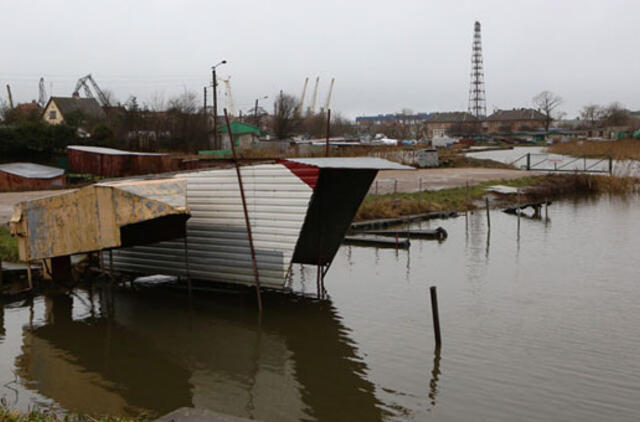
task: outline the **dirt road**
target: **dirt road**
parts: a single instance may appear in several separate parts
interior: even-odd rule
[[[379,172],[369,192],[383,194],[397,192],[417,192],[423,190],[438,190],[465,186],[467,182],[472,185],[494,180],[511,180],[535,174],[534,172],[530,172],[518,170],[485,168],[438,168],[434,169],[420,169],[412,171],[384,170]]]
[[[0,224],[6,224],[10,219],[13,212],[14,205],[22,201],[41,198],[49,195],[62,193],[68,190],[47,190],[45,191],[10,192],[0,192]]]

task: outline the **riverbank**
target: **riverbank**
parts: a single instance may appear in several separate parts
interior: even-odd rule
[[[464,186],[438,190],[430,190],[408,193],[371,194],[366,197],[356,216],[356,221],[371,219],[390,218],[436,211],[463,211],[477,209],[479,200],[488,194],[486,187],[493,185],[502,185],[520,188],[521,192],[520,198],[516,195],[495,195],[500,206],[515,204],[519,200],[523,202],[540,201],[575,195],[606,193],[621,195],[633,191],[640,182],[639,178],[625,177],[616,177],[581,174],[529,176],[507,180],[492,180],[469,186]]]
[[[63,414],[47,409],[31,409],[24,412],[3,407],[0,407],[0,421],[5,422],[59,422],[63,421],[68,422],[138,422],[149,421],[150,419],[143,417],[134,419],[109,416],[101,417],[94,417],[89,415],[77,414]]]
[[[574,141],[550,145],[546,150],[551,153],[564,155],[594,157],[606,155],[610,156],[615,160],[640,160],[640,140],[628,139],[613,141]]]

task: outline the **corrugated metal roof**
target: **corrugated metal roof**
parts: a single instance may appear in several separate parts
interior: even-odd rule
[[[413,167],[400,164],[379,158],[371,157],[329,157],[325,158],[290,158],[286,160],[319,168],[350,169],[388,170],[413,170]]]
[[[104,147],[87,146],[79,145],[70,145],[66,147],[69,149],[87,152],[99,154],[112,155],[148,155],[153,156],[164,155],[168,155],[163,153],[148,153],[134,152]]]
[[[65,173],[63,169],[31,163],[18,162],[16,163],[0,164],[0,171],[26,178],[48,179],[58,177]]]

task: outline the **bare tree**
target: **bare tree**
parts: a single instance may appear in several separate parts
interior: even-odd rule
[[[628,110],[624,106],[617,102],[615,102],[604,108],[602,118],[604,124],[607,126],[626,126],[631,121],[631,116]]]
[[[537,106],[539,110],[545,117],[544,123],[545,125],[545,131],[548,133],[551,124],[558,116],[557,107],[562,104],[563,101],[562,98],[554,94],[549,91],[544,91],[539,94],[533,98],[533,103]]]
[[[298,99],[292,95],[286,94],[281,92],[276,98],[274,105],[274,115],[272,121],[272,131],[277,139],[285,139],[293,135],[298,128],[300,120],[296,115],[296,110],[298,103]]]
[[[583,107],[580,113],[580,116],[583,121],[588,122],[590,129],[594,129],[603,116],[603,110],[601,106],[594,104],[590,104]]]

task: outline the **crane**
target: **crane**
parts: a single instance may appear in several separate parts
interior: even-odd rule
[[[47,100],[47,96],[45,88],[45,82],[43,77],[41,77],[39,81],[39,95],[38,104],[43,108],[46,104]]]
[[[10,86],[8,83],[6,86],[8,98],[9,103],[9,107],[12,109],[14,108],[12,95],[11,91]]]
[[[317,97],[318,88],[319,80],[319,75],[316,79],[314,89],[311,100],[311,103],[308,109],[308,114],[314,114],[315,112],[315,108]]]
[[[230,112],[230,116],[233,118],[236,114],[236,110],[235,105],[232,94],[230,80],[231,76],[230,76],[225,79],[224,78],[220,78],[220,80],[224,83],[226,91],[227,102],[227,106]]]
[[[335,78],[332,78],[326,100],[324,109],[326,112],[329,108],[331,98],[332,94],[333,86],[334,86]]]
[[[110,106],[109,100],[102,90],[99,87],[93,78],[91,74],[89,74],[78,79],[76,86],[74,90],[73,95],[79,95],[79,90],[82,88],[88,98],[95,98],[95,97],[90,87],[87,83],[87,81],[90,83],[98,98],[98,100],[102,107],[106,107]]]
[[[306,92],[309,80],[309,77],[306,77],[303,88],[299,103],[296,111],[296,115],[300,116],[301,113],[303,109]]]

